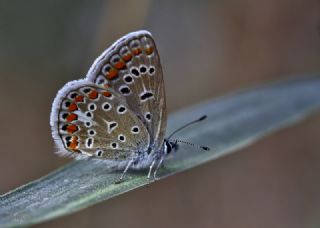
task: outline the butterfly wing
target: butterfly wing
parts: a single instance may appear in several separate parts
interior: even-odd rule
[[[87,79],[97,84],[107,88],[111,88],[120,93],[124,98],[129,107],[138,117],[146,127],[149,133],[152,147],[157,151],[162,146],[164,138],[167,116],[164,84],[161,64],[160,63],[160,58],[155,43],[151,34],[146,31],[139,31],[128,34],[117,41],[109,48],[98,57],[87,74]]]
[[[86,80],[78,80],[66,84],[58,93],[54,101],[50,121],[53,137],[57,146],[62,154],[81,158],[91,156],[104,159],[115,160],[123,160],[130,159],[136,153],[145,151],[149,148],[150,138],[148,131],[144,125],[130,109],[123,97],[115,91],[110,88],[104,88]]]

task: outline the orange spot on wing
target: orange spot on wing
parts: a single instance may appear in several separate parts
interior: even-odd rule
[[[77,149],[79,142],[78,144],[77,137],[73,137],[72,140],[71,140],[69,145],[68,146],[69,149],[73,150]]]
[[[96,99],[98,96],[98,92],[96,90],[92,90],[88,95],[90,99]]]
[[[114,67],[119,70],[124,68],[125,67],[125,63],[121,60],[119,61],[118,62],[114,64]]]
[[[131,60],[132,59],[132,55],[129,53],[121,57],[126,61],[126,62]]]
[[[69,111],[72,112],[78,109],[77,105],[74,103],[70,104],[70,106],[68,108]]]
[[[106,97],[110,97],[112,94],[111,93],[107,91],[103,91],[102,94]]]
[[[79,95],[74,99],[76,103],[77,102],[83,102],[84,100],[84,96],[80,95]]]
[[[67,132],[72,134],[73,133],[78,130],[78,127],[76,125],[72,124],[70,124],[69,126],[68,124],[66,131],[67,129]]]
[[[77,119],[78,117],[76,114],[72,113],[71,113],[66,117],[68,118],[66,118],[68,122],[71,122]]]
[[[142,52],[140,48],[136,48],[132,50],[132,52],[134,55],[138,55]]]
[[[152,46],[147,46],[145,50],[147,54],[148,55],[152,54],[154,49],[153,48]]]
[[[114,69],[111,69],[110,71],[106,73],[106,75],[107,79],[111,80],[117,77],[118,77],[118,70]]]

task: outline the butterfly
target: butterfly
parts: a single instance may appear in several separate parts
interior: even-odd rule
[[[142,169],[149,168],[148,176],[149,180],[153,169],[155,180],[157,171],[167,155],[178,148],[178,143],[182,140],[170,140],[171,136],[165,139],[165,131],[167,120],[166,102],[163,75],[159,54],[152,36],[148,31],[138,31],[127,34],[118,40],[101,54],[94,62],[84,79],[72,81],[63,86],[57,94],[53,102],[50,120],[53,138],[59,154],[73,157],[77,159],[86,159],[90,158],[102,160],[111,168],[124,171],[119,179],[119,183],[129,169]],[[205,116],[184,126],[180,130],[193,123],[203,120]],[[207,146],[200,148],[208,150]],[[192,144],[187,142],[183,143]]]

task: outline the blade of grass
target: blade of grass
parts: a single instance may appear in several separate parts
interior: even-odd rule
[[[230,95],[223,98],[212,100],[184,110],[169,117],[168,132],[204,114],[209,115],[207,120],[180,133],[177,137],[186,140],[211,147],[210,151],[198,151],[192,147],[183,146],[172,158],[167,160],[159,174],[162,178],[186,170],[230,153],[253,143],[262,137],[283,128],[303,120],[320,109],[320,79],[316,77],[304,78],[306,79],[291,80],[271,85],[260,87]],[[115,185],[114,181],[118,178],[119,173],[110,172],[104,164],[90,161],[75,161],[50,174],[14,190],[0,197],[0,226],[30,225],[71,213],[124,193],[147,184],[146,172],[132,172],[127,175],[124,183]]]

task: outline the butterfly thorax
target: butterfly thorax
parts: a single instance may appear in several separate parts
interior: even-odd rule
[[[157,162],[159,161],[170,154],[178,149],[178,145],[176,141],[170,141],[166,139],[164,139],[164,140],[161,147],[156,149],[157,148],[153,146],[155,145],[150,145],[147,151],[141,152],[142,151],[136,153],[136,157],[134,160],[131,168],[133,169],[137,169],[148,168],[152,163],[153,162]]]

